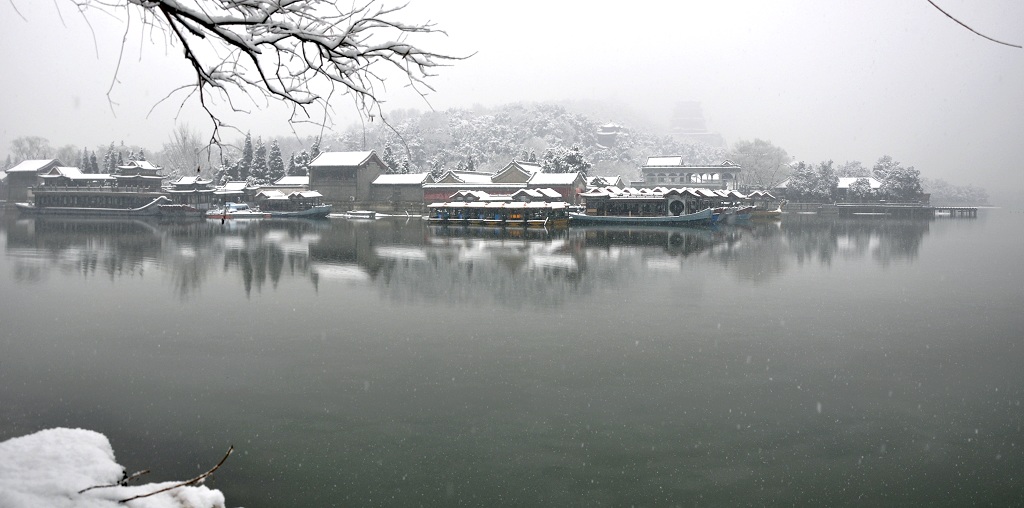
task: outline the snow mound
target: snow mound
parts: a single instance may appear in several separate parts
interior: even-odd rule
[[[224,508],[225,501],[222,492],[202,486],[179,487],[150,497],[142,498],[121,505],[118,501],[172,486],[180,482],[170,482],[92,489],[79,495],[79,491],[93,486],[115,484],[122,478],[123,468],[115,462],[113,450],[106,436],[93,431],[81,429],[54,428],[0,442],[0,508],[33,508],[40,507],[63,508],[117,508],[127,506],[133,508]]]

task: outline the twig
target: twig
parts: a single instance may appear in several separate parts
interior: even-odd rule
[[[212,468],[204,473],[184,482],[149,493],[135,496],[130,498],[119,500],[118,503],[122,504],[137,499],[151,496],[180,487],[194,485],[200,483],[208,477],[220,467],[233,452],[233,446],[230,446],[224,457]]]
[[[150,473],[150,470],[146,469],[135,473],[128,477],[127,472],[123,472],[123,478],[114,484],[92,486],[79,491],[78,494],[82,494],[90,490],[100,488],[107,488],[121,486],[125,486],[132,481],[143,475]]]
[[[958,24],[979,36],[996,43],[1017,48],[1021,48],[1023,46],[1000,41],[985,35],[975,30],[959,20],[938,6],[931,0],[927,0],[931,5],[948,17]]]

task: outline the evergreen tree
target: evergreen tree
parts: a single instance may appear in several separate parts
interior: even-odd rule
[[[386,142],[381,158],[387,167],[386,173],[398,173],[400,168],[400,164],[393,151],[390,140]]]
[[[118,156],[115,148],[115,144],[111,142],[103,158],[103,169],[105,173],[112,174],[116,172],[116,168]]]
[[[91,153],[89,163],[90,169],[89,173],[99,173],[99,167],[97,159],[96,153],[95,151]]]
[[[238,168],[237,173],[239,180],[248,180],[252,164],[254,152],[251,137],[251,133],[247,132],[244,142],[242,153],[242,158],[236,163]]]
[[[80,158],[78,162],[78,167],[85,173],[90,173],[89,157],[88,148],[83,148]]]
[[[268,181],[274,182],[285,176],[285,168],[280,148],[277,141],[272,140],[267,161],[267,168],[268,166],[267,177]],[[293,158],[291,162],[295,162]]]
[[[292,154],[294,162],[289,171],[289,176],[308,176],[308,166],[310,159],[309,153],[304,150],[297,155]]]
[[[307,163],[313,161],[316,157],[320,155],[321,152],[320,147],[320,142],[321,142],[320,138],[316,138],[313,143],[309,151],[307,159]]]
[[[268,183],[267,174],[267,151],[261,137],[258,137],[256,142],[250,169],[250,175],[257,184],[264,184]]]
[[[4,166],[4,170],[8,169],[12,167],[13,167],[13,160],[11,155],[9,154],[6,159]]]
[[[291,176],[296,176],[296,157],[293,152],[290,156],[289,162],[286,171],[286,175]]]

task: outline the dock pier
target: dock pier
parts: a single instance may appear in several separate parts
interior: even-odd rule
[[[978,206],[934,206],[917,203],[880,203],[836,203],[832,204],[812,203],[788,203],[785,208],[787,212],[808,213],[815,213],[825,215],[836,215],[845,217],[854,216],[883,216],[909,218],[933,218],[937,216],[944,216],[966,218],[976,218],[978,213]]]
[[[934,209],[933,215],[937,215],[940,213],[948,215],[950,217],[956,217],[977,218],[978,207],[962,206],[937,206],[932,209]]]

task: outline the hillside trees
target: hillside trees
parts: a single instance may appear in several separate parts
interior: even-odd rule
[[[562,148],[553,148],[546,151],[541,161],[541,165],[544,172],[553,173],[563,173],[578,172],[582,173],[584,177],[588,176],[589,169],[591,168],[591,164],[582,153],[580,146],[577,144],[568,149]]]

